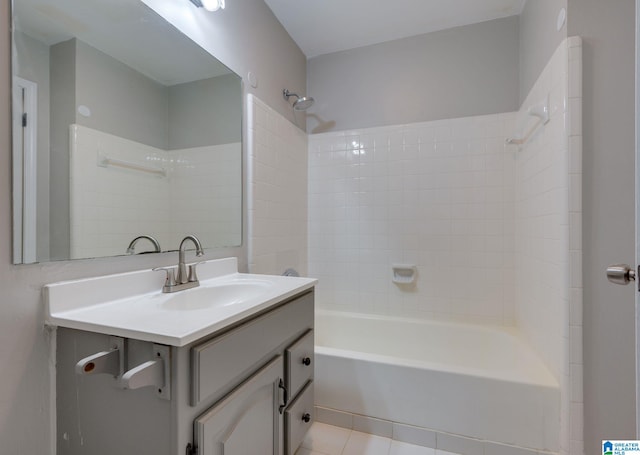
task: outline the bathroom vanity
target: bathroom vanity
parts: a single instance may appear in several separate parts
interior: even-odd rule
[[[45,286],[48,324],[57,326],[57,454],[168,454],[229,455],[294,454],[313,420],[314,320],[314,279],[237,274],[234,260],[226,259],[201,264],[201,287],[163,295],[161,275],[144,271]],[[104,291],[91,294],[89,305],[78,296],[91,287]],[[153,281],[160,286],[155,291],[145,292]]]

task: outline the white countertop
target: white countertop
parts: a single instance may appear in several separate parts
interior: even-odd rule
[[[161,293],[165,274],[146,270],[46,285],[43,290],[46,309],[46,324],[94,332],[181,347],[218,331],[247,317],[262,311],[283,300],[313,288],[317,279],[238,273],[236,257],[204,262],[198,266],[199,287],[167,294]],[[252,291],[241,299],[220,304],[207,304],[212,300],[203,300],[210,289],[220,289],[248,285]]]

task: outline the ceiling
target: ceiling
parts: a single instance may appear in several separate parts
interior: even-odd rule
[[[330,53],[408,37],[426,33],[520,14],[527,0],[264,0],[308,58]]]
[[[74,38],[82,41],[162,84],[167,86],[209,78],[230,73],[229,69],[138,0],[13,0],[13,7],[15,28],[48,46]],[[185,8],[191,4],[185,1]]]

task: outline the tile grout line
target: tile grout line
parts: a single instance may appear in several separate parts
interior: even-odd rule
[[[349,434],[345,441],[344,446],[342,447],[340,455],[343,455],[347,445],[353,433],[353,429],[350,429],[349,432]]]

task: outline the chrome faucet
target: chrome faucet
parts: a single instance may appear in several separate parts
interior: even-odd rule
[[[133,239],[130,243],[125,253],[130,255],[135,253],[135,246],[138,241],[142,239],[146,239],[153,243],[154,247],[154,252],[159,253],[161,252],[161,248],[159,243],[157,239],[152,236],[146,235],[142,235]]]
[[[199,286],[199,282],[197,277],[196,270],[197,263],[187,265],[185,262],[185,256],[186,242],[190,240],[196,246],[196,256],[203,256],[204,252],[201,244],[198,238],[193,235],[188,235],[181,241],[178,252],[179,256],[176,276],[175,271],[175,267],[159,267],[152,270],[157,271],[162,270],[166,272],[166,279],[162,291],[164,293],[171,293]]]

